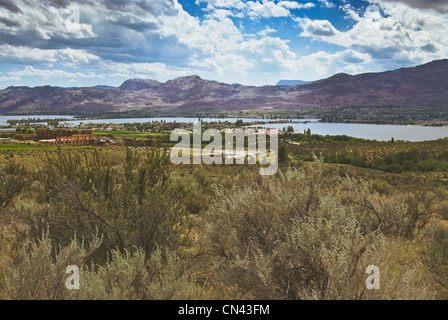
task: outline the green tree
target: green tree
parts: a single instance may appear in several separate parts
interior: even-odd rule
[[[16,198],[20,195],[28,184],[28,175],[29,175],[23,166],[18,164],[14,160],[10,160],[4,168],[0,169],[0,207],[6,208],[11,205]]]
[[[288,150],[286,144],[282,143],[281,145],[280,143],[278,157],[279,163],[283,164],[289,162],[289,155]]]
[[[235,124],[237,127],[240,127],[244,126],[244,121],[240,119],[238,119]]]

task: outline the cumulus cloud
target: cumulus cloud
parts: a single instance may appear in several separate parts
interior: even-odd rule
[[[67,48],[87,50],[92,54],[104,59],[121,60],[125,59],[137,61],[141,60],[144,52],[155,57],[168,53],[167,48],[176,46],[176,38],[160,39],[157,32],[160,24],[160,18],[166,16],[172,16],[178,13],[173,0],[149,1],[110,1],[102,0],[93,2],[84,0],[62,1],[38,1],[16,0],[15,4],[19,10],[13,13],[4,7],[0,7],[0,23],[6,24],[6,28],[0,28],[0,44],[16,46],[28,46],[41,49],[62,49]],[[178,47],[178,53],[185,55],[185,48]],[[75,13],[79,20],[69,18]]]
[[[311,2],[305,3],[300,3],[293,1],[281,1],[276,5],[281,6],[290,9],[307,9],[315,7],[315,4]]]
[[[371,0],[371,3],[378,6],[378,10],[368,10],[364,12],[357,12],[348,5],[342,8],[355,22],[353,27],[344,31],[337,30],[329,21],[313,20],[306,18],[296,19],[302,30],[301,36],[308,37],[354,50],[358,52],[367,54],[373,58],[375,63],[379,63],[385,68],[393,68],[405,65],[414,65],[448,57],[448,41],[444,31],[448,29],[448,15],[410,8],[407,4],[387,1]]]
[[[270,79],[274,76],[303,77],[312,80],[339,72],[357,73],[366,71],[372,65],[386,69],[405,65],[421,63],[448,56],[448,41],[444,33],[448,28],[448,19],[442,3],[434,1],[432,5],[423,5],[424,1],[386,0],[368,0],[367,4],[377,5],[382,11],[368,12],[351,5],[349,0],[339,1],[325,0],[313,1],[263,0],[195,0],[203,11],[196,15],[182,6],[178,0],[96,0],[52,0],[40,1],[18,0],[0,0],[0,62],[14,67],[2,75],[4,81],[28,77],[82,79],[101,79],[105,77],[130,78],[153,78],[164,80],[181,76],[195,74],[214,79],[234,76],[233,82],[244,82],[241,77]],[[351,24],[339,29],[332,19],[310,19],[307,12],[315,6],[320,6],[319,10],[339,10]],[[300,30],[295,38],[282,32],[287,21],[295,21],[295,26]],[[297,43],[302,43],[320,41],[319,52],[299,49]],[[79,9],[79,22],[68,18],[75,8]],[[331,52],[325,52],[326,47],[331,47]]]
[[[0,17],[2,22],[8,28],[1,28],[0,31],[2,42],[12,44],[16,41],[26,41],[30,39],[35,41],[40,40],[49,40],[55,38],[75,38],[79,39],[92,37],[94,33],[90,24],[82,23],[74,23],[70,18],[73,9],[78,7],[58,6],[54,3],[50,2],[30,1],[18,0],[13,3],[7,0],[3,0],[0,4]]]
[[[359,74],[366,71],[365,65],[371,62],[371,58],[370,55],[361,53],[351,49],[346,50],[334,53],[328,53],[324,51],[321,51],[308,55],[299,58],[298,63],[298,68],[301,72],[312,75],[312,79],[327,77],[337,73]]]
[[[290,11],[286,8],[268,0],[263,0],[263,2],[253,1],[249,1],[245,4],[247,4],[248,15],[252,17],[261,17],[265,18],[276,17],[285,17],[290,15]]]
[[[384,2],[397,3],[402,3],[407,5],[413,8],[424,9],[429,9],[437,11],[437,12],[446,13],[448,12],[448,4],[446,0],[380,0]]]
[[[21,46],[17,47],[9,45],[0,45],[0,57],[5,60],[27,62],[34,61],[32,62],[53,63],[60,63],[66,66],[71,66],[84,64],[88,65],[93,62],[101,60],[98,56],[89,53],[84,50],[74,49],[68,48],[56,50],[50,49],[44,49],[25,47]]]
[[[267,27],[261,31],[260,30],[257,34],[262,37],[264,37],[268,35],[268,34],[275,33],[278,31],[274,29],[268,26],[269,27]]]
[[[295,1],[281,1],[265,0],[255,1],[229,0],[196,0],[196,4],[207,3],[207,9],[214,12],[218,9],[226,8],[225,9],[235,10],[235,14],[231,11],[227,10],[228,14],[232,14],[236,16],[242,16],[238,14],[243,14],[255,19],[260,18],[269,18],[274,17],[274,18],[291,16],[291,10],[314,8],[315,4],[310,2],[306,3],[299,3]]]
[[[227,74],[237,74],[245,77],[251,74],[288,74],[300,71],[300,57],[289,48],[289,40],[269,36],[278,31],[268,26],[253,35],[244,34],[232,19],[241,15],[254,19],[265,18],[287,17],[292,15],[292,10],[304,10],[314,7],[314,3],[308,2],[259,0],[255,1],[229,0],[196,0],[196,4],[206,4],[207,14],[201,19],[188,13],[177,0],[147,1],[99,1],[94,4],[89,1],[75,0],[68,2],[55,0],[39,3],[31,3],[25,0],[16,0],[18,10],[9,4],[9,9],[0,10],[0,23],[10,26],[0,29],[0,57],[3,61],[24,64],[25,68],[11,70],[7,77],[41,77],[45,79],[60,77],[72,78],[132,77],[155,78],[163,80],[195,73],[210,74],[213,78]],[[308,19],[306,31],[311,35],[328,36],[334,35],[337,31],[328,21],[312,21]],[[75,28],[65,22],[74,6],[79,9],[79,24]],[[82,67],[96,72],[70,72],[59,68],[47,69],[53,65],[77,68]]]
[[[206,3],[210,9],[211,8],[213,7],[220,8],[232,8],[240,10],[244,9],[247,5],[241,0],[196,0],[196,4],[198,5],[202,3]]]
[[[330,0],[318,0],[321,4],[324,7],[329,8],[333,8],[337,6]]]
[[[305,37],[314,36],[335,36],[338,32],[328,20],[312,20],[308,18],[297,18],[296,20],[300,25],[303,30],[302,36],[307,36]]]
[[[280,73],[285,71],[289,71],[292,69],[296,69],[297,55],[291,51],[288,44],[290,42],[277,37],[273,37],[267,36],[260,39],[252,39],[241,43],[241,49],[250,52],[251,59],[255,61],[262,61],[262,64],[258,67],[262,67],[264,72]]]

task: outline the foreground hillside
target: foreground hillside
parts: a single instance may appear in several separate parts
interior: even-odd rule
[[[290,111],[313,108],[359,107],[399,107],[409,109],[445,111],[448,105],[448,60],[439,60],[421,66],[380,73],[371,73],[352,76],[345,74],[338,74],[326,79],[300,85],[287,86],[253,87],[226,84],[213,81],[204,80],[197,76],[183,77],[163,83],[153,80],[134,79],[126,81],[118,88],[76,88],[64,90],[49,86],[32,88],[22,87],[10,87],[0,92],[0,113],[29,113],[40,112],[63,113],[79,113],[138,110],[147,111],[221,111],[265,110],[286,110]]]
[[[347,154],[335,164],[324,164],[320,158],[304,162],[310,151],[331,154],[331,145],[337,150],[346,149],[361,154],[367,145],[379,156],[400,152],[417,148],[437,159],[448,141],[437,141],[426,144],[370,142],[366,141],[322,142],[313,139],[302,143],[303,149],[289,145],[278,174],[271,177],[260,177],[256,166],[174,166],[167,162],[167,154],[159,150],[90,149],[56,150],[0,150],[0,299],[312,299],[431,299],[448,297],[447,246],[448,240],[447,215],[448,195],[446,170],[423,171],[399,163],[405,170],[400,173],[374,170],[357,165],[338,165],[355,156]],[[66,265],[80,266],[82,278],[80,290],[70,291],[65,288]],[[376,265],[381,271],[381,290],[366,290],[366,267]]]

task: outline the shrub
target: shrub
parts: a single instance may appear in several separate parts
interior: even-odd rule
[[[83,241],[74,237],[68,246],[63,247],[55,245],[50,239],[48,231],[42,233],[41,238],[35,241],[27,238],[16,252],[10,259],[5,266],[4,271],[4,284],[6,293],[13,299],[24,300],[63,300],[71,298],[71,293],[65,286],[65,281],[68,276],[65,272],[68,265],[75,265],[81,268],[85,265],[87,258],[100,246],[101,240],[97,235],[87,246]]]
[[[338,194],[331,191],[331,182],[326,175],[321,163],[305,164],[303,169],[288,171],[278,177],[273,177],[235,187],[228,192],[220,191],[219,198],[211,208],[206,219],[207,230],[206,237],[210,252],[215,259],[220,279],[224,285],[236,284],[245,297],[259,299],[357,299],[362,297],[365,286],[365,270],[367,266],[378,262],[377,254],[383,243],[383,236],[375,230],[364,230],[359,216],[355,214],[351,205],[343,202]]]
[[[170,300],[168,299],[183,300],[197,298],[200,290],[192,279],[185,265],[175,253],[168,251],[163,251],[159,248],[154,251],[149,260],[146,260],[145,253],[142,249],[137,249],[132,253],[129,252],[121,253],[117,250],[111,251],[109,261],[103,266],[98,265],[87,268],[82,272],[81,289],[74,292],[76,299],[99,300],[131,300]]]

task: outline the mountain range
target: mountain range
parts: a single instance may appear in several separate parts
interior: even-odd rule
[[[299,85],[307,83],[309,83],[308,81],[296,80],[280,80],[277,84],[277,86],[290,86]]]
[[[325,79],[297,85],[284,85],[259,87],[228,84],[202,79],[198,76],[182,77],[162,83],[155,80],[135,79],[127,80],[118,88],[103,86],[88,88],[60,88],[48,86],[30,88],[26,87],[9,87],[0,91],[0,113],[44,113],[53,112],[61,114],[65,112],[78,113],[139,110],[146,111],[231,111],[260,110],[296,110],[308,108],[365,107],[384,107],[395,106],[409,108],[428,108],[446,111],[448,107],[448,59],[435,61],[419,66],[378,73],[367,73],[353,76],[341,73]]]

